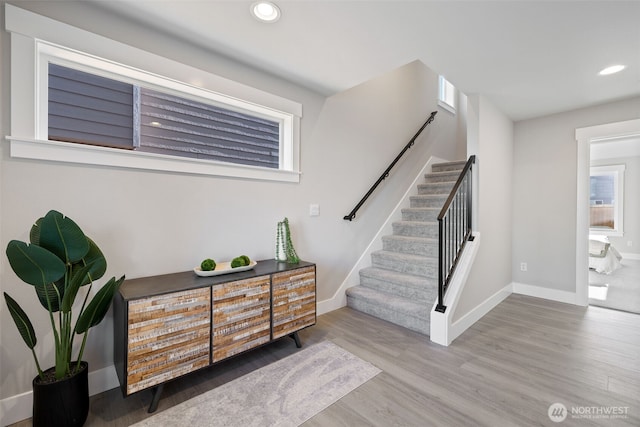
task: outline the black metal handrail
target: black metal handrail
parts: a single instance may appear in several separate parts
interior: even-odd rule
[[[383,173],[353,209],[349,214],[343,217],[344,220],[352,221],[355,217],[356,213],[383,180],[387,178],[391,170],[408,149],[413,146],[416,139],[422,132],[435,118],[437,111],[433,111],[426,121],[391,163]]]
[[[475,162],[475,156],[470,156],[443,207],[437,219],[439,227],[438,272],[438,303],[435,310],[445,313],[444,296],[467,241],[472,241],[472,166]]]

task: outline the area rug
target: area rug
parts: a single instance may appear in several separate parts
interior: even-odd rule
[[[282,427],[298,426],[372,378],[382,370],[328,341],[324,341],[310,346],[296,353],[152,416],[133,425],[136,427],[167,426],[211,427],[218,426],[230,427],[241,426],[253,426],[257,427],[274,426]]]

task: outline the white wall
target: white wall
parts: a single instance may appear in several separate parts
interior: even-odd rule
[[[579,128],[640,118],[640,96],[629,99],[515,123],[514,173],[513,250],[513,281],[539,288],[543,293],[551,291],[551,295],[575,293],[576,280],[577,144],[574,131]],[[521,262],[528,262],[528,272],[521,272],[519,266]]]
[[[482,96],[474,95],[468,97],[468,132],[469,136],[468,155],[476,155],[477,180],[474,190],[475,209],[477,213],[477,223],[473,230],[480,232],[481,240],[479,250],[453,317],[454,322],[467,315],[481,304],[502,291],[512,281],[511,266],[511,245],[513,156],[513,123]]]
[[[618,165],[625,165],[624,178],[624,198],[623,215],[624,235],[619,237],[613,236],[608,237],[614,247],[620,252],[631,255],[636,257],[640,256],[640,155],[635,157],[613,158],[594,160],[591,161],[591,166]],[[631,241],[631,246],[627,245]]]
[[[101,34],[302,103],[301,144],[301,180],[299,184],[266,182],[17,159],[10,157],[7,141],[3,141],[0,163],[0,247],[12,239],[27,240],[32,221],[54,208],[73,218],[99,245],[109,261],[107,276],[125,274],[129,278],[189,270],[206,256],[225,261],[243,252],[255,259],[273,258],[276,222],[287,216],[291,225],[293,241],[301,258],[318,264],[318,300],[330,299],[417,172],[431,155],[454,160],[465,154],[463,118],[442,111],[408,155],[351,224],[342,219],[437,106],[437,74],[418,61],[327,99],[311,91],[262,72],[131,24],[81,2],[37,2],[18,5],[85,29],[94,28]],[[0,401],[30,391],[35,369],[28,350],[23,344],[2,301],[0,305]],[[0,261],[0,287],[20,302],[34,321],[40,341],[37,352],[44,367],[53,364],[53,353],[45,313],[36,301],[31,288],[17,280],[3,255]],[[93,330],[85,354],[92,372],[112,365],[112,325],[110,318]],[[0,31],[2,53],[0,71],[0,135],[9,135],[10,106],[8,73],[10,62],[8,34]],[[320,204],[320,217],[308,216],[309,203]]]

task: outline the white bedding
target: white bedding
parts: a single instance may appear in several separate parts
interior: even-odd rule
[[[599,273],[610,274],[617,269],[621,267],[620,261],[622,257],[618,251],[612,246],[606,236],[599,236],[589,235],[589,268],[594,270]]]

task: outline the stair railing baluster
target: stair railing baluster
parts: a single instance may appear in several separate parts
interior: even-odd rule
[[[470,156],[448,197],[437,219],[439,224],[438,263],[438,302],[435,310],[443,313],[447,310],[444,301],[444,297],[450,281],[467,241],[473,240],[472,231],[472,166],[475,162],[475,156]],[[449,224],[452,219],[453,224]]]

